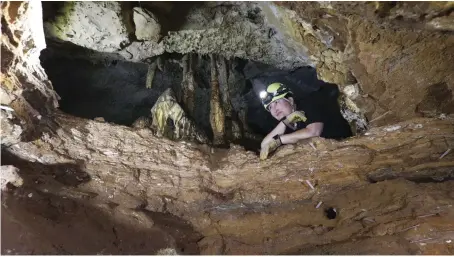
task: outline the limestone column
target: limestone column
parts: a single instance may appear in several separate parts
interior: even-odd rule
[[[214,56],[210,54],[211,64],[211,91],[210,108],[211,106],[210,113],[210,121],[213,132],[213,144],[218,145],[223,144],[225,140],[225,114],[221,104],[220,90],[219,83],[218,75],[216,67],[216,61]]]

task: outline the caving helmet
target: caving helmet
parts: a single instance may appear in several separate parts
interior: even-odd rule
[[[272,83],[267,87],[266,91],[264,91],[260,92],[260,97],[263,105],[265,109],[269,111],[269,105],[273,102],[280,99],[285,98],[287,98],[293,96],[293,94],[291,90],[283,84],[279,83]]]

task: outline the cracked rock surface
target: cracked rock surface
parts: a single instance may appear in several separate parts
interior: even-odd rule
[[[394,248],[374,249],[377,253],[401,252],[406,254],[432,252],[414,242],[424,239],[426,245],[441,244],[453,233],[438,226],[452,220],[454,200],[451,195],[454,161],[452,153],[440,158],[454,143],[452,135],[454,129],[453,116],[444,120],[430,119],[418,119],[370,130],[367,136],[352,138],[342,142],[319,139],[312,140],[314,148],[307,143],[283,147],[268,161],[260,162],[255,154],[236,147],[226,150],[211,149],[190,143],[174,142],[154,137],[149,130],[138,130],[61,115],[55,119],[61,126],[53,136],[48,135],[33,143],[20,143],[9,148],[8,152],[19,158],[10,162],[24,171],[21,163],[33,171],[33,163],[50,167],[67,163],[72,169],[51,169],[48,174],[30,173],[29,180],[42,182],[29,185],[31,190],[48,191],[56,197],[85,198],[91,203],[107,202],[118,208],[170,213],[189,222],[195,231],[200,232],[204,239],[197,244],[202,254],[289,253],[317,251],[316,245],[325,245],[337,253],[350,253],[343,248],[349,242],[371,237],[387,240],[397,238],[403,242]],[[339,216],[332,220],[325,217],[324,209],[328,207],[336,208]],[[404,229],[416,225],[422,228],[409,231]],[[353,252],[368,251],[368,245]],[[443,252],[451,252],[447,244]],[[323,202],[320,208],[315,208],[319,202]],[[56,191],[57,186],[65,189]]]

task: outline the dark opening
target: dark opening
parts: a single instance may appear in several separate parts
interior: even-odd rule
[[[337,212],[336,208],[331,207],[324,209],[325,215],[328,219],[335,219],[337,216]]]
[[[162,68],[156,70],[151,88],[145,88],[148,64],[127,62],[118,60],[105,61],[70,58],[46,49],[41,54],[42,64],[60,98],[60,109],[67,113],[84,118],[93,119],[97,117],[103,117],[105,121],[129,126],[140,117],[149,117],[151,109],[161,94],[168,88],[172,88],[177,95],[181,94],[182,68],[180,64],[182,55],[176,54],[161,56],[162,62]],[[298,107],[316,102],[320,105],[327,117],[332,117],[326,121],[331,122],[335,116],[343,126],[348,126],[347,122],[342,118],[337,100],[339,95],[339,91],[336,85],[325,83],[317,79],[315,68],[305,67],[292,71],[279,70],[271,66],[240,59],[227,60],[229,76],[234,73],[233,79],[229,80],[229,96],[231,105],[234,112],[232,118],[238,120],[240,113],[246,113],[246,124],[241,124],[244,130],[246,126],[250,133],[260,136],[264,136],[272,130],[278,123],[263,107],[258,95],[269,84],[277,81],[285,84],[291,88]],[[198,56],[193,67],[196,85],[194,104],[195,108],[193,118],[198,126],[211,138],[212,134],[210,122],[210,101],[211,89],[210,60],[208,56]],[[248,141],[249,149],[257,147],[259,142]]]

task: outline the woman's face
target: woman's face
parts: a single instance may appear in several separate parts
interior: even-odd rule
[[[271,114],[275,119],[280,120],[293,112],[293,105],[292,107],[293,102],[293,98],[289,97],[291,98],[286,99],[284,98],[277,100],[273,102],[269,105],[269,109]]]

